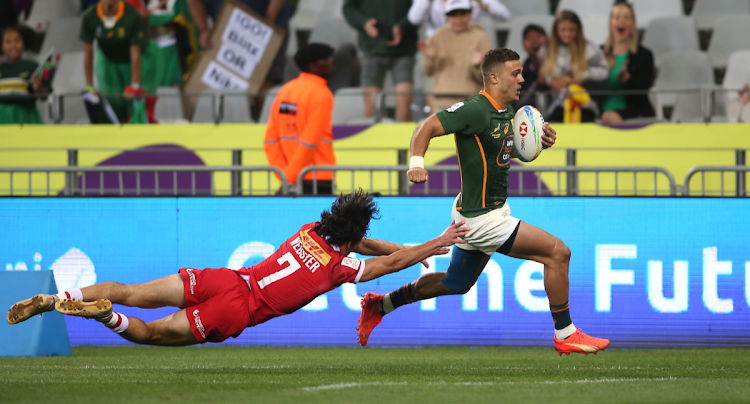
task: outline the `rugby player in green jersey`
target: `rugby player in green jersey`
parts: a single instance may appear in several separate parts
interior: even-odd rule
[[[511,216],[510,208],[506,202],[510,158],[516,158],[513,146],[513,125],[514,111],[510,105],[519,99],[521,86],[524,81],[519,55],[510,49],[500,48],[485,53],[481,66],[485,88],[478,94],[429,117],[416,128],[411,140],[411,158],[408,176],[411,182],[422,183],[428,179],[428,173],[424,168],[424,155],[432,138],[454,133],[463,189],[455,201],[452,216],[454,221],[464,221],[471,230],[464,238],[468,243],[454,246],[449,269],[445,272],[429,273],[389,294],[383,295],[368,293],[364,296],[358,334],[360,344],[365,345],[373,328],[381,322],[382,316],[405,304],[444,295],[467,293],[475,283],[493,253],[497,252],[520,259],[535,261],[544,264],[544,284],[555,326],[554,347],[560,355],[574,353],[595,353],[608,347],[610,340],[592,337],[583,333],[572,324],[568,307],[570,250],[560,239],[536,227]],[[555,144],[556,131],[546,123],[543,127],[542,146],[547,149]]]

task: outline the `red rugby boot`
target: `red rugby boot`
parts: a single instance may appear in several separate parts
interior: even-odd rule
[[[576,332],[569,337],[561,341],[554,337],[554,346],[557,352],[561,355],[564,353],[569,356],[572,353],[582,353],[587,356],[590,353],[596,354],[597,352],[605,349],[610,345],[610,341],[606,339],[602,339],[590,336],[581,332],[581,329],[577,329]]]
[[[375,327],[381,323],[382,319],[379,308],[384,295],[368,292],[363,297],[361,304],[362,310],[361,315],[358,321],[360,325],[357,327],[358,335],[358,340],[361,346],[366,346],[370,334]]]

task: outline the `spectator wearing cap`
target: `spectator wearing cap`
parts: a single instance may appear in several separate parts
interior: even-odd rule
[[[429,38],[433,36],[435,32],[447,23],[445,7],[451,2],[456,0],[414,0],[408,13],[408,18],[409,22],[416,26],[424,24],[426,37]],[[475,0],[472,8],[471,19],[471,23],[476,23],[483,17],[487,17],[495,21],[500,22],[508,21],[511,17],[511,14],[507,7],[498,0]]]
[[[311,43],[298,50],[293,59],[301,71],[299,76],[281,87],[272,105],[266,129],[264,147],[269,164],[282,169],[291,185],[296,185],[298,176],[303,168],[312,165],[334,165],[336,161],[333,151],[332,115],[334,98],[325,80],[334,73],[333,60],[334,49],[327,45],[318,43]],[[305,176],[303,182],[303,194],[313,194],[313,179],[317,179],[317,194],[332,194],[332,171],[319,171]]]
[[[364,94],[365,114],[368,118],[374,115],[374,107],[373,94],[382,92],[386,73],[390,71],[395,85],[396,99],[396,121],[411,121],[411,104],[413,88],[413,71],[415,60],[414,56],[417,50],[417,28],[408,21],[407,16],[412,1],[396,0],[344,0],[343,13],[348,24],[358,31],[358,44],[364,56],[362,66],[362,83]]]
[[[523,31],[523,43],[524,49],[529,55],[522,65],[524,82],[521,86],[521,96],[514,106],[516,110],[522,106],[529,105],[536,106],[536,91],[540,90],[540,87],[545,88],[538,80],[539,76],[539,71],[543,62],[542,57],[542,48],[547,45],[548,39],[547,35],[543,27],[535,24],[528,24]]]
[[[424,54],[423,65],[423,71],[425,75],[433,77],[434,101],[430,101],[430,107],[433,113],[447,108],[456,103],[469,97],[482,89],[483,81],[480,66],[484,54],[492,48],[491,40],[482,26],[471,23],[472,13],[472,5],[470,0],[450,0],[445,6],[448,24],[437,30],[433,36],[425,42],[420,42],[419,50]]]

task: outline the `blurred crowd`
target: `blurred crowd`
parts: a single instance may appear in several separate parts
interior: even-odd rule
[[[378,94],[383,91],[386,75],[390,75],[396,96],[393,116],[396,121],[412,121],[415,74],[423,73],[427,112],[433,113],[477,92],[483,87],[479,67],[483,54],[493,47],[490,35],[480,23],[480,19],[502,22],[514,18],[501,0],[344,0],[341,11],[346,23],[358,33],[356,48],[346,51],[347,44],[336,44],[333,57],[339,69],[347,73],[345,79],[328,77],[326,82],[332,91],[355,84],[361,86],[364,97],[364,116],[373,117]],[[154,112],[159,87],[181,87],[201,51],[216,46],[211,41],[211,29],[224,0],[81,0],[82,20],[79,35],[84,51],[85,98],[91,122],[156,123]],[[585,27],[574,10],[557,11],[552,25],[530,24],[523,28],[523,49],[528,56],[522,61],[524,82],[520,101],[515,105],[536,105],[538,91],[550,95],[543,111],[547,120],[553,122],[600,122],[607,125],[617,125],[628,119],[655,116],[646,92],[655,82],[654,54],[640,42],[635,10],[630,4],[623,2],[612,5],[609,21],[609,34],[604,44],[587,40]],[[29,29],[17,25],[30,8],[44,4],[38,0],[0,0],[3,57],[0,61],[0,123],[41,123],[36,102],[51,93],[50,72],[54,57],[31,61],[23,57]],[[287,50],[293,31],[288,30],[300,0],[238,0],[264,18],[265,22],[288,31],[260,89],[261,94],[288,81]],[[257,122],[265,97],[260,96],[251,102],[252,116]],[[339,58],[345,50],[350,57]]]

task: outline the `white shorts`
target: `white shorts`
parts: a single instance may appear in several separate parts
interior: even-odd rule
[[[518,225],[520,221],[519,219],[511,216],[511,210],[507,201],[502,207],[473,218],[462,216],[456,208],[459,196],[454,201],[452,212],[452,219],[454,222],[465,221],[465,225],[470,228],[469,233],[462,238],[468,242],[465,244],[456,244],[457,247],[466,250],[478,250],[488,255],[492,255],[507,241]]]

